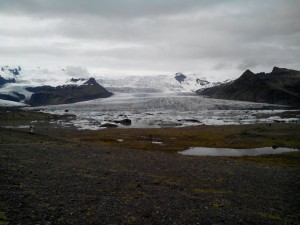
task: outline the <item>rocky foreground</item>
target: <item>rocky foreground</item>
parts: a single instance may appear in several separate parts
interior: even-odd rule
[[[176,153],[175,148],[161,149],[145,140],[148,144],[125,145],[110,140],[120,138],[121,131],[108,130],[102,135],[101,131],[94,132],[69,130],[58,130],[50,127],[42,130],[36,129],[34,135],[26,129],[0,128],[0,224],[299,224],[299,187],[300,183],[299,162],[299,152],[273,156],[267,156],[254,158],[204,157],[183,156]],[[204,137],[201,132],[209,132],[213,131],[225,133],[223,143],[239,143],[240,137],[256,135],[256,146],[265,144],[261,140],[272,140],[278,144],[277,139],[284,145],[284,139],[289,147],[299,147],[299,125],[289,125],[281,124],[272,127],[254,126],[242,126],[238,129],[227,127],[200,127],[202,131],[198,128],[171,129],[161,133],[160,139],[165,140],[171,131],[185,137],[189,136],[191,144],[198,133],[198,138]],[[123,130],[122,132],[132,138],[142,141],[140,137],[151,132],[154,139],[159,135],[158,129],[140,130]],[[21,117],[4,114],[0,117],[15,121],[16,125],[20,118],[23,122],[28,116],[42,119],[43,115],[26,113]],[[217,146],[222,143],[215,137]]]

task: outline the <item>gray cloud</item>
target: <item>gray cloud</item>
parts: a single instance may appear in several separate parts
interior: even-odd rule
[[[7,0],[1,0],[0,5],[1,6],[0,11],[4,13],[15,14],[29,14],[33,16],[44,17],[68,17],[71,15],[76,16],[89,15],[95,15],[101,17],[117,18],[130,17],[138,17],[163,15],[170,14],[179,13],[197,8],[210,7],[213,5],[220,4],[220,0],[215,1],[203,0],[163,0],[165,1],[157,0],[150,0],[152,1],[144,0],[53,0],[49,1],[37,0],[13,0],[15,1]]]
[[[275,65],[299,69],[300,45],[300,1],[294,0],[276,0],[254,1],[235,0],[225,1],[217,0],[213,1],[203,0],[167,0],[163,1],[155,0],[104,0],[100,1],[86,0],[54,0],[50,1],[32,0],[0,0],[0,30],[0,63],[20,64],[30,62],[36,66],[47,63],[54,65],[68,64],[87,67],[103,68],[107,71],[125,73],[134,71],[146,73],[149,71],[170,73],[178,71],[203,72],[240,75],[246,68],[268,71]]]

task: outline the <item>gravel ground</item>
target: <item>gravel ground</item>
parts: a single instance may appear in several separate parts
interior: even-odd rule
[[[203,157],[185,156],[174,153],[125,149],[107,146],[82,144],[54,139],[41,135],[6,129],[0,129],[0,224],[145,224],[300,224],[299,199],[300,176],[298,167],[284,167],[265,165],[228,157]]]

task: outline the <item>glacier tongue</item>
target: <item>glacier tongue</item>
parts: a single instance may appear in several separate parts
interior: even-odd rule
[[[137,76],[109,77],[98,77],[98,81],[105,87],[109,90],[113,92],[121,92],[125,93],[136,92],[150,92],[148,93],[159,92],[167,93],[174,92],[194,92],[200,89],[214,86],[220,84],[220,82],[218,82],[213,78],[208,79],[200,75],[194,74],[185,75],[181,73],[177,73],[174,75],[159,75]]]

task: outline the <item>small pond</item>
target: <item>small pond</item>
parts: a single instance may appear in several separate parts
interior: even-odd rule
[[[198,147],[192,147],[184,151],[179,152],[179,154],[187,155],[202,156],[229,156],[233,157],[250,156],[268,155],[273,154],[279,154],[289,152],[293,152],[298,151],[297,149],[285,148],[280,148],[282,147],[277,148],[269,147],[258,148],[240,149],[222,148],[218,148]]]

